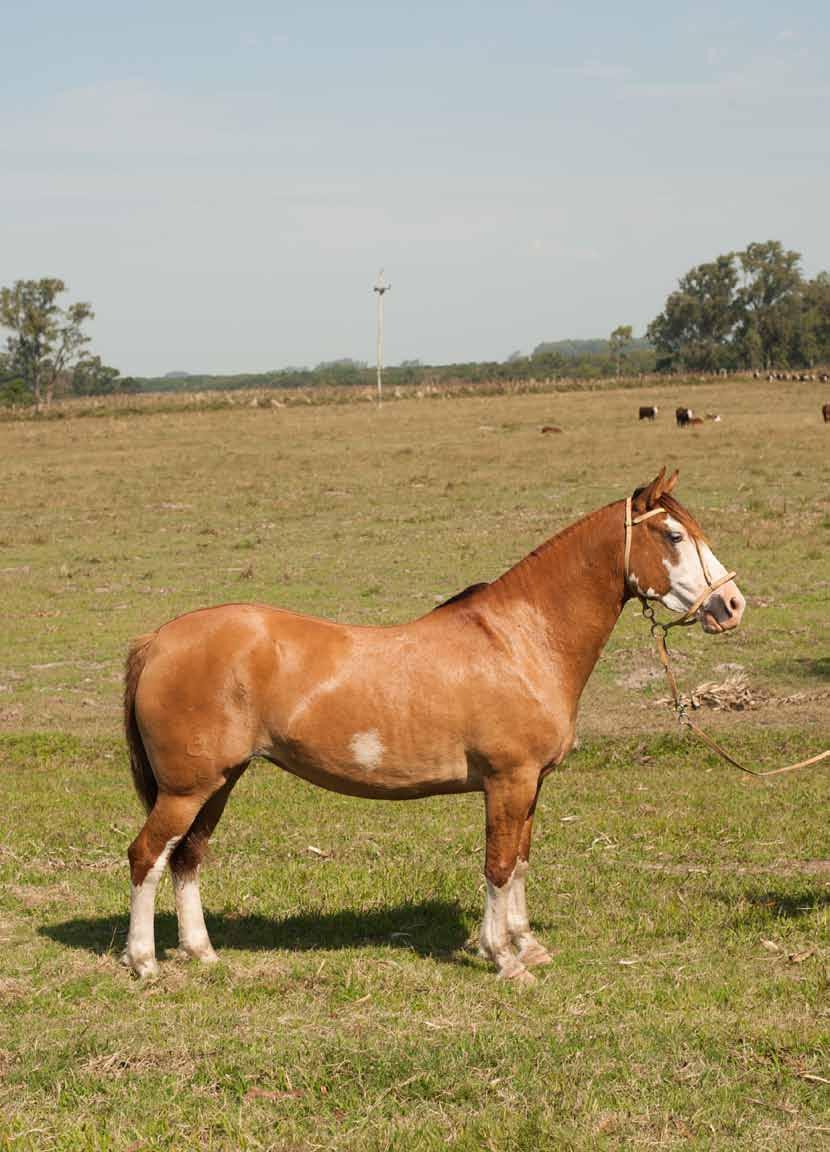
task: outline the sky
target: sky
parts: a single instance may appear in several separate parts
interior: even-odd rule
[[[126,374],[264,371],[346,357],[375,362],[375,300],[371,290],[381,266],[392,287],[385,299],[385,362],[502,359],[548,340],[604,336],[621,323],[641,334],[689,267],[754,241],[777,239],[802,253],[807,275],[830,268],[830,6],[824,0],[644,3],[408,3],[140,0],[135,4],[4,0],[0,8],[0,284],[49,275],[66,280],[69,299],[93,303],[93,350]]]

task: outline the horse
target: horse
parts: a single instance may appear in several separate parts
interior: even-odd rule
[[[172,872],[181,949],[207,964],[217,959],[206,929],[199,890],[199,870],[207,843],[236,784],[254,757],[261,757],[314,784],[347,795],[394,801],[471,792],[484,793],[486,902],[479,947],[503,979],[532,983],[531,968],[552,958],[531,931],[525,897],[534,814],[543,780],[573,748],[579,697],[626,602],[635,596],[700,622],[706,633],[724,633],[740,624],[746,601],[711,551],[696,520],[672,495],[678,477],[661,471],[651,483],[567,526],[491,583],[478,584],[411,622],[385,627],[351,626],[260,604],[228,604],[191,611],[132,641],[125,674],[124,719],[134,785],[149,815],[128,851],[130,874],[130,922],[123,962],[139,977],[155,976],[154,911],[156,886],[168,862]]]

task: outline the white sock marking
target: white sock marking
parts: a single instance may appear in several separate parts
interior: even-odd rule
[[[172,851],[182,838],[176,837],[169,840],[141,884],[131,886],[130,924],[127,941],[125,955],[130,966],[140,975],[148,975],[156,970],[154,934],[154,912],[156,888]]]
[[[521,947],[524,937],[530,935],[530,929],[526,906],[525,880],[529,869],[528,861],[518,860],[508,887],[507,925],[509,934],[517,946]]]
[[[517,958],[513,950],[508,925],[508,914],[510,891],[516,870],[500,889],[488,880],[484,917],[480,935],[480,946],[482,953],[491,958],[495,963],[502,977],[509,979],[524,975],[524,967]]]
[[[192,955],[205,959],[212,959],[215,954],[212,947],[205,924],[199,886],[198,870],[194,873],[182,875],[173,874],[173,882],[179,929],[179,938],[180,946]]]

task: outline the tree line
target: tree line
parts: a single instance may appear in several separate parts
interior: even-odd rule
[[[10,287],[0,288],[0,326],[9,330],[5,352],[0,352],[0,398],[9,403],[34,404],[37,411],[50,404],[56,395],[87,395],[139,390],[135,380],[121,378],[119,370],[105,364],[87,349],[91,339],[84,330],[84,324],[95,316],[88,302],[64,304],[58,299],[67,288],[60,278],[43,278],[38,280],[18,280]]]
[[[658,370],[768,369],[812,366],[830,361],[830,274],[822,272],[809,281],[801,271],[801,253],[785,249],[779,241],[749,244],[745,250],[727,253],[691,269],[680,279],[678,288],[669,295],[663,311],[651,322],[646,333],[656,352]]]
[[[667,299],[663,311],[649,324],[645,337],[635,338],[630,325],[618,325],[607,339],[541,342],[527,355],[515,352],[502,361],[429,365],[413,359],[384,369],[388,387],[568,378],[596,378],[667,371],[707,371],[804,367],[830,362],[830,274],[823,272],[810,281],[803,276],[800,253],[785,249],[779,241],[765,241],[690,268]],[[66,284],[56,277],[21,281],[0,289],[0,326],[8,331],[5,351],[0,351],[0,403],[33,404],[38,411],[60,395],[101,395],[121,392],[302,387],[374,384],[374,367],[349,358],[320,363],[315,368],[287,368],[264,373],[215,376],[177,372],[154,378],[125,377],[90,352],[90,339],[83,326],[95,317],[90,303],[61,303]]]

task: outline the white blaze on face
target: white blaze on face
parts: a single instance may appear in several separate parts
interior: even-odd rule
[[[376,770],[380,765],[382,761],[384,746],[377,731],[373,729],[363,732],[355,733],[350,742],[350,750],[355,762],[362,767],[371,771]]]
[[[670,580],[671,589],[660,598],[665,607],[674,612],[685,613],[708,586],[698,550],[694,542],[680,523],[668,515],[665,521],[665,530],[682,536],[682,540],[673,544],[677,558],[663,560]],[[713,583],[726,574],[726,570],[704,542],[699,541],[700,551]]]

